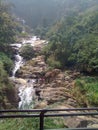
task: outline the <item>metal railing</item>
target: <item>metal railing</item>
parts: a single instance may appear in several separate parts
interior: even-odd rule
[[[98,108],[74,108],[72,109],[41,109],[25,110],[0,110],[0,118],[32,118],[36,117],[40,118],[40,121],[39,126],[40,126],[39,130],[44,130],[44,117],[67,117],[72,116],[70,117],[75,116],[91,116],[98,115]],[[73,128],[75,129],[71,129],[74,130],[98,130],[98,128]],[[61,112],[66,112],[64,113],[59,113]],[[14,113],[16,114],[11,114]]]

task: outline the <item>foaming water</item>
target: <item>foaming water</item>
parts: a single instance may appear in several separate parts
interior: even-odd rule
[[[35,80],[33,79],[24,79],[28,81],[27,82],[24,86],[23,83],[20,87],[20,85],[18,86],[19,92],[19,94],[18,94],[20,98],[20,100],[18,106],[19,109],[32,109],[34,106],[35,93],[34,84]],[[12,72],[12,77],[14,80],[15,82],[15,77],[16,73],[24,63],[23,60],[23,56],[22,58],[19,54],[19,48],[23,46],[21,45],[25,45],[30,44],[33,46],[35,41],[37,40],[37,37],[35,36],[32,37],[26,40],[24,38],[23,41],[22,40],[21,44],[15,44],[11,45],[15,47],[14,48],[17,50],[17,54],[15,54],[15,60],[14,64],[15,64],[14,68]]]
[[[19,105],[19,109],[31,109],[35,106],[34,105],[35,91],[33,87],[34,80],[33,83],[31,80],[30,82],[25,85],[27,86],[21,86],[19,89],[19,94],[20,100]]]
[[[18,69],[19,71],[20,68],[23,64],[23,58],[18,54],[16,55],[15,56],[15,64],[14,68],[12,72],[12,77],[15,77],[15,75]]]
[[[39,39],[40,38],[38,38],[35,36],[32,37],[28,39],[24,39],[22,40],[22,44],[27,44],[25,45],[30,44],[32,46],[34,46],[34,42]]]

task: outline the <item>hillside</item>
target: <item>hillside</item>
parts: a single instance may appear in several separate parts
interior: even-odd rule
[[[13,54],[13,50],[11,48],[10,44],[14,42],[15,42],[16,35],[18,32],[17,27],[18,29],[18,23],[14,21],[14,20],[9,12],[11,12],[8,10],[10,10],[8,5],[7,4],[6,5],[4,1],[0,0],[0,109],[9,109],[15,107],[17,107],[15,100],[15,91],[13,83],[9,81],[8,77],[11,75],[11,72],[13,68],[13,60],[12,62]]]
[[[41,109],[60,108],[58,109],[67,108],[83,108],[98,107],[98,0],[25,0],[0,0],[0,110],[9,109]],[[45,118],[45,129],[54,128],[64,128],[93,127],[98,127],[98,116],[89,116],[85,118],[85,116],[75,118],[71,116],[72,117],[66,118]],[[39,119],[36,118],[32,119],[20,119],[0,119],[0,130],[39,130]],[[82,111],[86,113],[89,111]],[[97,111],[93,110],[92,113]],[[3,114],[1,112],[1,117]]]
[[[58,20],[69,15],[76,15],[80,13],[85,11],[86,10],[90,9],[94,7],[94,9],[97,4],[98,6],[98,0],[85,0],[87,1],[83,0],[61,0],[63,1],[59,0],[28,0],[29,1],[20,0],[22,1],[18,0],[7,0],[10,1],[12,3],[14,8],[13,7],[13,12],[18,16],[24,19],[28,25],[34,28],[40,26],[46,27],[49,26],[54,23]]]
[[[97,67],[98,62],[97,57],[98,51],[97,53],[98,43],[98,36],[97,38],[98,30],[98,11],[86,11],[86,12],[79,15],[75,17],[76,16],[70,16],[63,20],[62,20],[56,24],[48,31],[47,36],[50,40],[50,42],[47,47],[43,51],[46,57],[46,59],[47,63],[51,65],[53,67],[64,68],[65,66],[70,67],[74,67],[79,70],[82,71],[86,71],[90,72],[94,71],[97,72],[98,66]]]

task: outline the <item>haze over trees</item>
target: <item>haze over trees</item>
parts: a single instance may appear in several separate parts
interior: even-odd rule
[[[45,56],[45,60],[47,64],[47,70],[52,71],[49,70],[56,68],[62,69],[62,75],[66,76],[68,84],[72,79],[72,77],[70,78],[66,70],[68,69],[68,72],[71,68],[71,74],[73,70],[81,72],[86,72],[87,75],[89,74],[90,76],[82,76],[75,80],[74,81],[74,86],[68,96],[70,95],[74,98],[79,107],[98,106],[98,0],[0,0],[0,109],[9,109],[14,107],[12,106],[18,107],[13,104],[8,105],[14,96],[13,87],[14,85],[9,80],[13,66],[13,58],[14,52],[11,48],[10,44],[16,42],[16,35],[19,39],[22,36],[24,39],[27,33],[28,32],[21,34],[23,27],[30,31],[32,35],[37,35],[44,39],[48,40],[50,42],[43,49],[39,54],[43,54]],[[12,127],[14,130],[21,129],[27,130],[27,128],[34,130],[38,129],[38,119],[22,119],[14,120],[2,120],[0,125],[0,129],[5,130],[5,129],[10,130]],[[27,60],[31,60],[35,56],[34,51],[30,46],[23,46],[20,50],[20,54]],[[55,123],[52,119],[48,119],[46,126],[50,126],[55,127]],[[17,19],[18,19],[23,20],[20,25]],[[70,86],[67,86],[67,93]],[[50,86],[53,86],[53,81],[52,84],[50,82]],[[57,120],[57,128],[59,124]],[[64,85],[65,89],[66,87],[65,83]],[[86,100],[88,102],[85,104]],[[63,103],[63,100],[60,101]],[[29,67],[32,68],[32,66]],[[35,65],[36,67],[36,62]],[[64,91],[66,94],[65,90]],[[28,126],[29,123],[29,128]]]
[[[18,1],[20,0],[8,0],[13,3],[14,6],[13,11],[16,15],[22,17],[30,27],[34,30],[35,34],[40,36],[41,37],[49,40],[49,42],[48,46],[46,46],[42,52],[45,56],[46,62],[53,68],[58,68],[63,69],[67,67],[70,68],[76,69],[83,72],[93,73],[97,73],[98,71],[98,36],[97,38],[98,32],[98,0],[39,0],[29,0],[24,2],[24,0]]]
[[[13,10],[17,16],[19,16],[23,18],[25,21],[26,19],[26,23],[32,27],[42,26],[46,27],[54,23],[58,20],[69,15],[72,16],[70,15],[75,15],[79,13],[81,13],[90,8],[96,8],[96,6],[98,3],[98,1],[96,0],[39,0],[41,1],[37,0],[27,0],[29,1],[20,0],[22,1],[18,0],[7,0],[10,1],[13,5]]]

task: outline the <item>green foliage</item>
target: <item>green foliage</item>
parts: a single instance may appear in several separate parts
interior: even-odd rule
[[[2,83],[5,82],[6,82],[7,76],[7,74],[4,68],[4,66],[2,62],[0,60],[0,83],[1,83],[0,87],[2,87]]]
[[[46,61],[50,61],[50,57],[60,63],[61,67],[63,68],[66,66],[71,67],[75,66],[78,70],[91,72],[93,71],[97,71],[98,69],[98,58],[97,60],[98,54],[98,36],[97,38],[98,30],[98,12],[96,11],[91,12],[87,11],[83,14],[81,14],[75,17],[72,16],[68,17],[64,20],[64,19],[62,20],[54,26],[52,28],[47,35],[49,37],[50,41],[47,47],[45,47],[43,53],[44,53],[46,57]]]
[[[91,106],[97,106],[98,104],[98,78],[96,77],[82,77],[81,79],[77,79],[75,83],[74,88],[72,92],[74,96],[74,99],[75,97],[80,106],[82,106],[82,107],[86,105],[86,106],[90,105]]]
[[[4,69],[3,64],[0,60],[0,110],[2,108],[2,104],[4,100],[4,97],[2,91],[3,93],[2,89],[4,88],[5,84],[4,84],[7,79],[7,74],[5,70]]]
[[[18,25],[16,23],[14,18],[12,18],[11,14],[10,16],[9,4],[4,0],[0,0],[0,109],[12,108],[11,107],[12,104],[11,101],[14,97],[13,95],[13,98],[10,98],[11,94],[10,96],[11,91],[13,94],[11,95],[15,94],[12,92],[14,91],[13,88],[13,84],[9,81],[8,77],[11,71],[13,64],[12,60],[10,59],[13,58],[13,50],[10,45],[12,43],[15,41],[15,35],[17,31],[15,31]]]
[[[48,31],[49,27],[39,27],[39,26],[34,30],[34,34],[38,36],[42,39],[45,39],[46,38],[46,34]]]
[[[7,55],[11,55],[12,54],[12,50],[9,44],[13,44],[11,43],[15,42],[16,37],[16,33],[17,35],[20,31],[19,29],[21,28],[18,22],[16,22],[14,17],[12,17],[9,10],[10,8],[8,3],[4,0],[5,1],[1,0],[0,3],[0,51],[1,51],[7,54]],[[10,52],[9,50],[10,47]]]
[[[11,70],[12,72],[13,63],[11,59],[6,56],[8,55],[3,54],[5,53],[0,52],[0,61],[3,63],[4,67],[4,68],[7,72],[8,73],[10,74]]]
[[[6,110],[8,102],[10,105],[9,97],[8,99],[9,95],[8,93],[7,95],[7,93],[12,91],[13,87],[12,83],[10,83],[9,79],[8,81],[8,77],[7,73],[4,68],[4,64],[0,61],[0,109],[4,109],[5,108]],[[11,109],[11,104],[10,107]]]
[[[22,32],[18,35],[21,37],[22,37],[26,38],[28,35],[26,32]]]
[[[48,65],[52,67],[53,68],[61,68],[61,66],[60,62],[55,60],[54,57],[50,56],[52,57],[49,57],[47,61]]]
[[[30,45],[27,45],[23,46],[20,50],[20,54],[23,58],[24,56],[24,59],[29,60],[33,58],[34,56],[34,50],[32,46]]]
[[[5,130],[28,130],[26,129],[31,130],[39,130],[39,123],[40,125],[39,120],[38,118],[31,118],[29,119],[15,119],[11,120],[13,119],[6,119],[1,121],[3,122],[0,122],[0,129]],[[56,118],[58,119],[54,118],[47,118],[45,119],[45,123],[44,127],[49,129],[50,128],[63,128],[64,126],[63,122],[61,118],[60,119]]]
[[[0,22],[1,20],[0,25],[0,44],[3,43],[10,43],[11,41],[11,44],[14,40],[15,33],[14,26],[14,22],[12,20],[11,16],[5,12],[1,13],[0,14]]]

